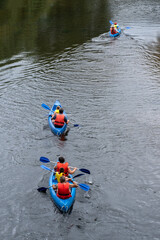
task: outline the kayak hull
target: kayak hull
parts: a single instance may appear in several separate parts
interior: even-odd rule
[[[120,35],[121,33],[121,29],[119,28],[118,32],[115,34],[111,34],[110,30],[109,32],[109,36],[112,37],[116,37]]]
[[[49,111],[48,122],[52,132],[56,135],[59,136],[63,134],[66,130],[67,129],[67,125],[65,122],[62,128],[56,128],[52,122],[51,117],[52,119],[52,114],[54,114],[54,110],[55,112],[57,106],[58,106],[62,107],[59,101],[57,100],[56,100],[50,112]],[[66,111],[63,112],[66,117],[67,117],[66,113],[64,112]]]
[[[75,200],[76,192],[76,188],[71,188],[71,195],[73,196],[67,199],[61,199],[58,197],[57,197],[56,193],[52,187],[49,188],[51,197],[54,203],[57,207],[62,213],[66,213],[70,211],[72,208]],[[52,172],[49,179],[49,186],[53,186],[52,185],[57,183],[57,179],[56,181],[55,178],[54,172]],[[69,176],[73,179],[72,175]]]

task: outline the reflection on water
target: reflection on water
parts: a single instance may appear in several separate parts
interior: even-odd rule
[[[72,0],[67,3],[65,0],[55,1],[48,0],[46,1],[41,0],[37,1],[26,1],[18,0],[14,1],[14,6],[12,0],[6,0],[2,5],[0,13],[0,19],[2,19],[0,29],[0,42],[1,48],[0,55],[1,59],[10,57],[21,51],[33,52],[34,51],[45,54],[53,54],[73,45],[73,44],[82,43],[94,36],[102,33],[108,24],[105,16],[109,16],[108,11],[108,5],[107,1],[101,0],[93,0],[91,5],[87,0],[79,1]]]

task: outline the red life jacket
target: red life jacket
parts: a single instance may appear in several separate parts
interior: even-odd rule
[[[63,127],[64,123],[65,123],[64,120],[65,115],[63,114],[56,114],[56,118],[54,122],[54,125],[61,126],[59,127]]]
[[[66,199],[71,197],[70,191],[69,188],[69,182],[65,182],[67,183],[58,183],[58,187],[57,196],[62,199]]]
[[[64,168],[64,172],[65,176],[68,176],[68,162],[64,163],[57,162],[56,171],[60,173],[60,168]]]
[[[110,30],[111,34],[116,34],[117,32],[114,27],[113,29],[111,26]]]

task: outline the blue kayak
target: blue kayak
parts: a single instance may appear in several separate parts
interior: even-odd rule
[[[111,34],[110,30],[109,32],[110,37],[116,37],[120,35],[121,33],[121,29],[120,28],[116,30],[119,31],[115,34]]]
[[[55,112],[57,106],[58,106],[62,107],[59,101],[57,100],[56,100],[50,112],[49,113],[48,119],[49,125],[51,129],[51,130],[55,135],[59,136],[63,134],[66,130],[67,129],[67,125],[65,122],[62,128],[56,128],[52,122],[51,118],[52,116],[53,113],[54,115],[54,110]],[[63,114],[67,117],[66,113],[65,112],[64,110]]]
[[[56,193],[52,187],[49,188],[52,199],[55,204],[62,213],[66,213],[70,211],[71,211],[72,208],[75,200],[76,192],[76,188],[71,188],[71,195],[73,196],[67,199],[61,199],[58,197],[57,197]],[[52,172],[49,179],[49,186],[52,186],[53,184],[57,184],[57,180],[55,180],[55,177],[54,172]],[[69,177],[73,179],[72,175],[69,175]]]

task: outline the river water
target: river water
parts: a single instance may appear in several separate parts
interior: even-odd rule
[[[0,189],[1,208],[0,223],[1,240],[47,240],[56,239],[123,240],[160,240],[160,127],[160,24],[160,0],[148,0],[126,1],[108,0],[77,1],[51,0],[43,1],[7,0],[0,3],[0,91],[1,111],[0,120],[1,124],[0,133],[1,156],[0,175],[1,182]],[[91,173],[91,179],[83,176],[76,180],[90,185],[91,190],[87,193],[77,188],[76,200],[71,214],[63,216],[56,208],[51,200],[49,193],[44,194],[37,191],[38,186],[48,187],[49,171],[41,169],[39,159],[42,155],[55,162],[60,155],[65,157],[70,165],[89,169]],[[71,122],[68,136],[61,138],[54,136],[49,129],[47,118],[48,111],[42,108],[40,104],[44,103],[51,107],[56,99],[60,100]],[[109,38],[109,20],[117,21],[122,28],[122,34],[118,39]],[[45,164],[51,169],[53,164]],[[76,123],[81,127],[72,127]]]

